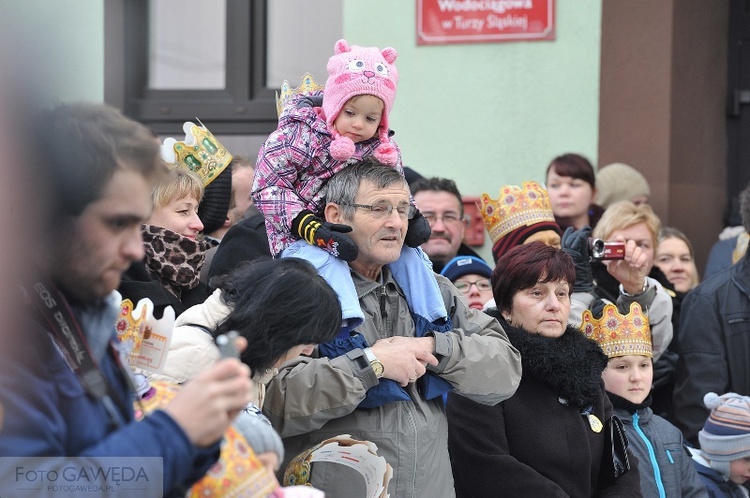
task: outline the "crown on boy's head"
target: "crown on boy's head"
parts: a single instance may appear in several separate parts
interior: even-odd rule
[[[178,141],[171,137],[164,140],[161,149],[162,159],[170,165],[185,168],[196,174],[203,180],[204,186],[207,186],[223,172],[233,159],[232,155],[226,149],[204,125],[199,126],[189,121],[182,124],[185,135],[184,141]]]
[[[280,89],[280,92],[275,92],[276,102],[277,116],[280,116],[287,102],[295,96],[298,95],[312,95],[323,90],[323,86],[317,83],[309,72],[302,76],[299,86],[292,88],[290,83],[288,80],[284,80]]]
[[[639,304],[633,301],[630,306],[629,314],[624,315],[619,312],[615,304],[605,304],[601,318],[595,318],[590,310],[585,310],[582,317],[581,332],[587,337],[597,342],[608,358],[631,355],[653,357],[651,334],[648,318],[644,315]]]
[[[515,185],[508,185],[501,187],[498,199],[493,199],[485,192],[481,197],[481,211],[485,225],[493,244],[506,235],[518,228],[544,222],[555,223],[555,219],[547,192],[536,181],[526,181],[521,186]]]

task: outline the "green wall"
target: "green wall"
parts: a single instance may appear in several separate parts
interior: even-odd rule
[[[597,157],[601,16],[601,0],[556,0],[556,39],[552,41],[513,42],[427,46],[416,46],[416,2],[397,0],[344,0],[344,36],[350,43],[361,45],[391,46],[397,49],[400,80],[397,99],[390,119],[403,153],[404,163],[425,175],[454,178],[464,196],[477,196],[486,191],[495,197],[502,185],[530,179],[541,181],[550,158],[568,151],[581,153],[593,160]],[[3,14],[0,25],[4,29],[19,28],[15,41],[22,47],[37,47],[35,52],[23,54],[24,65],[45,75],[36,79],[41,104],[79,100],[104,101],[104,4],[102,0],[2,0]],[[480,252],[488,257],[488,243]]]
[[[601,0],[556,0],[556,40],[543,41],[420,46],[416,44],[416,3],[400,0],[346,0],[344,4],[344,36],[351,44],[395,47],[399,54],[396,63],[400,76],[397,98],[390,119],[403,155],[404,163],[426,176],[441,176],[455,179],[463,196],[477,196],[485,191],[495,197],[502,185],[527,180],[544,181],[546,166],[553,157],[565,152],[579,152],[594,161],[597,156],[601,15]],[[481,254],[490,255],[486,241]]]

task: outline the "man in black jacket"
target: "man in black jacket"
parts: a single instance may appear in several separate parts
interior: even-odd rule
[[[703,403],[704,396],[709,392],[721,394],[731,392],[750,396],[750,252],[738,263],[706,280],[688,294],[683,301],[678,335],[680,356],[677,367],[677,377],[674,398],[675,424],[682,430],[686,440],[697,446],[698,442],[697,435],[709,414]],[[746,230],[750,230],[750,184],[740,195],[742,221]]]

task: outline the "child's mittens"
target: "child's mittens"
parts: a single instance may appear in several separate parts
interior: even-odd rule
[[[328,252],[334,256],[346,261],[351,261],[355,260],[358,254],[358,248],[351,238],[344,234],[349,232],[353,229],[347,225],[330,223],[316,216],[310,210],[303,210],[294,219],[292,223],[292,232],[310,244],[317,246]]]
[[[410,247],[417,247],[426,242],[430,238],[431,230],[429,223],[417,208],[415,215],[410,219],[408,229],[404,241],[405,244]]]

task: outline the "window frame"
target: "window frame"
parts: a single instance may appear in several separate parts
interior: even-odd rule
[[[210,125],[213,134],[267,134],[275,129],[277,122],[274,91],[266,86],[267,0],[227,0],[226,47],[226,88],[220,90],[148,89],[148,65],[149,6],[147,1],[125,1],[123,6],[124,22],[124,92],[123,113],[147,125],[156,133],[174,133],[175,129],[181,129],[184,121],[193,121],[197,118]]]

